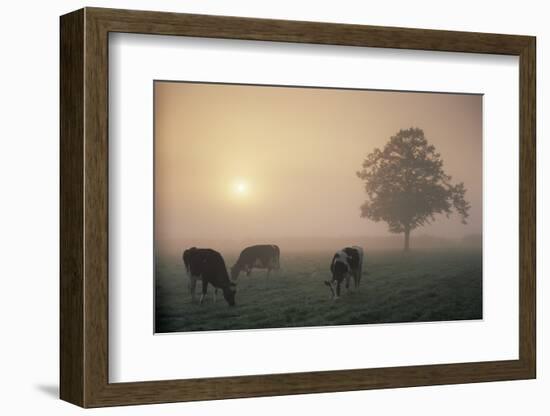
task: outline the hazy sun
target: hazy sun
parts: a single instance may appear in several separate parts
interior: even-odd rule
[[[234,193],[240,196],[243,196],[247,194],[249,190],[248,184],[244,181],[243,180],[239,180],[234,183]]]

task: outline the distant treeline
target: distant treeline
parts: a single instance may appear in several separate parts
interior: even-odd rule
[[[224,239],[185,239],[166,241],[157,241],[156,248],[160,255],[181,254],[182,249],[194,246],[214,248],[221,251],[238,252],[248,246],[258,244],[276,244],[280,247],[282,252],[303,251],[332,251],[339,248],[354,245],[362,246],[366,251],[379,250],[403,250],[403,240],[401,235],[371,237],[361,236],[339,237],[296,237],[236,240]],[[416,235],[412,246],[413,250],[456,248],[471,249],[482,249],[482,234],[471,234],[460,238],[445,238],[428,235]]]

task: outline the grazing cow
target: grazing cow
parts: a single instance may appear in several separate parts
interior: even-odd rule
[[[346,289],[349,289],[350,277],[353,277],[354,283],[354,288],[358,288],[359,286],[362,274],[363,258],[363,251],[361,247],[355,246],[347,247],[337,252],[333,257],[330,268],[332,275],[332,280],[323,282],[330,288],[332,294],[332,298],[338,298],[340,295],[340,287],[343,280],[346,282]]]
[[[256,245],[245,248],[241,253],[237,261],[231,269],[231,278],[234,282],[238,277],[241,271],[244,271],[249,276],[253,268],[263,269],[267,269],[267,275],[268,277],[272,269],[278,270],[280,267],[280,248],[276,245]]]
[[[224,297],[230,306],[235,306],[235,301],[236,285],[230,281],[224,260],[220,253],[211,249],[205,249],[193,247],[183,252],[183,260],[188,274],[190,278],[190,283],[189,287],[194,301],[194,293],[197,280],[202,280],[202,294],[199,302],[202,304],[207,292],[208,285],[211,284],[214,288],[214,300],[215,302],[217,290],[221,289]]]

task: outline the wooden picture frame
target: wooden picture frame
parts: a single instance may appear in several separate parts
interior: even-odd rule
[[[83,407],[92,407],[342,391],[536,378],[535,278],[536,225],[535,140],[536,118],[535,62],[536,42],[534,37],[510,35],[428,30],[246,18],[91,8],[86,8],[62,16],[60,20],[60,48],[61,85],[60,98],[61,169],[60,322],[60,395],[62,399]],[[108,95],[108,36],[110,32],[287,42],[457,52],[512,55],[519,57],[520,183],[519,358],[515,360],[281,374],[123,383],[109,383],[108,374]]]

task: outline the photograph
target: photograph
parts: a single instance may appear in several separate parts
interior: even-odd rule
[[[154,333],[246,330],[483,320],[483,95],[462,92],[399,91],[294,85],[263,85],[154,80]]]

